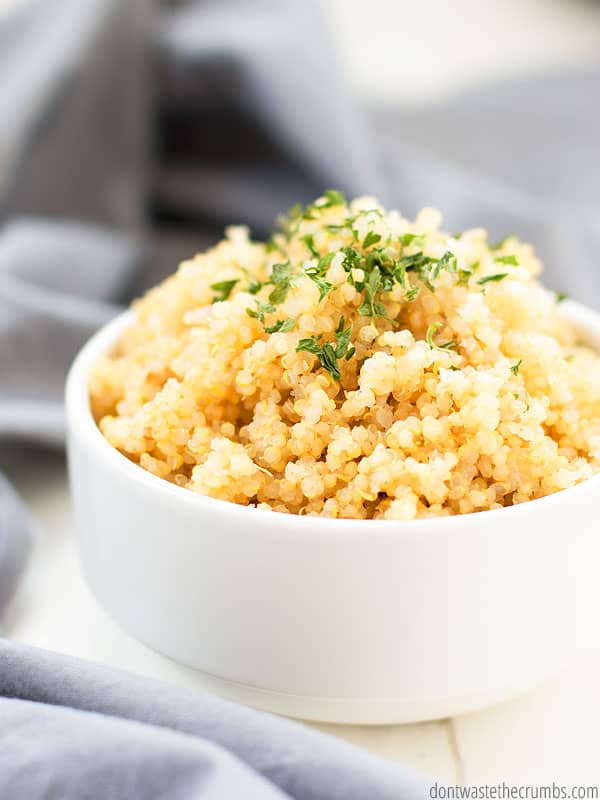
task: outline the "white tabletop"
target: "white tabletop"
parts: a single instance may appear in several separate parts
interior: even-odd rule
[[[580,0],[428,0],[321,0],[331,22],[338,52],[351,83],[363,98],[391,103],[402,99],[426,104],[476,82],[596,60],[600,51],[600,3]],[[533,692],[492,709],[450,720],[413,725],[363,728],[348,726],[318,726],[388,758],[402,761],[447,782],[490,783],[525,783],[600,784],[600,656],[600,652],[580,656],[566,671]],[[62,457],[21,448],[1,449],[0,463],[23,494],[40,526],[34,554],[7,621],[6,633],[14,639],[106,663],[187,686],[203,686],[197,674],[154,653],[122,632],[96,603],[83,582],[76,555],[71,514]],[[369,47],[364,46],[364,31],[369,32]],[[16,0],[0,0],[1,7]]]

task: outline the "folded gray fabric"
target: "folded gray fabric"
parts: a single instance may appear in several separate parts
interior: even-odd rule
[[[235,798],[319,800],[397,800],[427,797],[430,783],[406,769],[385,762],[347,744],[294,723],[197,692],[183,690],[71,658],[0,640],[0,796],[18,800],[44,800],[52,796],[67,800],[227,800]]]
[[[257,233],[266,234],[277,215],[295,203],[311,201],[329,185],[345,190],[351,195],[382,190],[366,120],[339,77],[324,25],[313,2],[291,0],[278,4],[268,0],[191,0],[166,17],[160,38],[162,58],[162,92],[160,100],[163,149],[157,187],[157,200],[168,208],[219,220],[236,220],[251,224]]]
[[[5,607],[13,592],[26,560],[33,533],[32,521],[26,511],[22,503],[4,477],[0,473],[0,611]]]
[[[63,399],[65,374],[81,343],[117,312],[107,300],[122,293],[140,263],[140,249],[130,237],[88,225],[22,219],[6,225],[0,232],[0,400],[0,436],[16,436],[52,444],[61,444],[64,438]]]
[[[153,3],[144,0],[19,0],[4,10],[0,4],[0,202],[0,213],[4,218],[24,215],[68,217],[117,227],[127,232],[141,228],[144,209],[142,193],[148,182],[148,157],[152,133],[148,123],[151,74],[148,68],[151,42]]]

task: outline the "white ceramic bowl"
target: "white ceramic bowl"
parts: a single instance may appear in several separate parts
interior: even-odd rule
[[[102,437],[90,413],[87,384],[90,367],[110,347],[131,318],[124,314],[94,336],[77,357],[67,382],[68,445],[71,482],[83,567],[96,598],[128,632],[154,649],[210,676],[216,690],[240,701],[280,713],[316,720],[350,723],[395,723],[442,717],[473,710],[517,694],[557,670],[575,649],[586,564],[597,563],[599,476],[566,491],[510,508],[447,518],[423,519],[409,522],[332,520],[260,511],[197,495],[156,477],[126,459]],[[565,311],[590,343],[600,348],[600,316],[576,303],[565,303]]]

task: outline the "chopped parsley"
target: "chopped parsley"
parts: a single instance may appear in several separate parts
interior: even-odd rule
[[[319,204],[318,208],[326,208],[335,206],[346,205],[346,200],[345,196],[341,191],[328,189],[324,193],[325,203]]]
[[[436,333],[442,326],[442,322],[433,322],[428,327],[426,334],[426,341],[431,349],[444,350],[455,350],[457,347],[457,341],[451,340],[441,344],[437,344],[432,340]]]
[[[447,250],[441,258],[433,263],[428,276],[430,282],[436,280],[443,269],[453,272],[457,272],[457,260],[453,253]]]
[[[344,329],[345,321],[342,315],[335,333],[335,345],[330,341],[325,341],[322,345],[320,341],[321,337],[311,337],[298,340],[296,352],[305,351],[316,356],[322,368],[326,370],[334,380],[339,381],[341,376],[339,365],[339,360],[343,359],[348,360],[355,354],[355,348],[350,344],[351,330],[351,325]]]
[[[257,294],[260,289],[265,285],[264,282],[258,280],[255,276],[250,273],[250,271],[241,265],[237,265],[243,273],[247,279],[248,283],[246,287],[246,291],[251,294]]]
[[[467,268],[462,268],[457,271],[458,277],[458,281],[459,285],[464,286],[468,285],[469,279],[473,274],[474,270]]]
[[[318,275],[314,275],[310,274],[309,276],[313,281],[319,289],[319,303],[334,289],[333,284]]]
[[[274,264],[272,268],[271,283],[275,286],[269,295],[269,302],[275,304],[279,304],[285,301],[290,289],[297,282],[297,277],[293,268],[290,262],[286,261],[287,262]]]
[[[304,272],[317,286],[319,290],[319,303],[334,289],[333,285],[328,281],[324,277],[330,264],[335,256],[334,251],[321,257],[316,265],[310,264],[304,268]]]
[[[264,326],[264,330],[268,333],[283,332],[287,332],[293,330],[295,326],[296,321],[291,318],[283,320],[278,320],[272,325],[268,326]]]
[[[423,234],[409,233],[411,232],[403,234],[398,238],[403,247],[407,247],[413,244],[417,246],[422,246],[424,243],[425,237]]]
[[[301,241],[305,244],[307,248],[313,257],[319,258],[320,255],[314,244],[314,237],[312,234],[308,234],[301,237]]]
[[[214,290],[217,294],[212,301],[213,303],[227,300],[231,294],[232,290],[239,281],[239,279],[235,279],[231,280],[226,280],[214,283],[210,285],[210,288]]]
[[[319,302],[324,302],[332,292],[337,297],[338,277],[334,282],[328,277],[332,262],[343,267],[346,282],[356,290],[357,300],[352,299],[353,313],[373,320],[384,319],[396,327],[398,320],[389,316],[389,308],[411,302],[425,290],[435,292],[444,271],[451,275],[453,286],[484,285],[501,281],[510,274],[510,270],[484,275],[478,272],[481,263],[466,263],[449,250],[439,257],[426,254],[429,238],[426,233],[407,232],[402,234],[380,233],[373,229],[377,221],[386,217],[380,209],[348,210],[346,199],[341,191],[327,190],[316,202],[305,207],[296,205],[279,223],[280,231],[274,235],[267,246],[268,253],[279,252],[281,261],[272,265],[270,277],[262,283],[247,274],[248,292],[256,294],[265,288],[255,306],[246,312],[261,322],[266,333],[294,331],[298,324],[276,308],[286,301],[291,290],[307,277],[318,289]],[[341,318],[334,335],[327,337],[323,335],[297,339],[297,349],[314,355],[320,366],[335,380],[340,380],[341,362],[354,356],[355,349],[351,342],[352,327]],[[444,324],[435,321],[427,329],[425,339],[432,350],[458,350],[457,341],[435,342],[436,334]],[[501,253],[506,240],[490,246],[491,260],[500,265],[519,266],[517,255]],[[228,296],[236,282],[231,287],[215,285],[223,296]],[[295,253],[300,242],[307,251],[290,259],[290,249]],[[520,361],[509,368],[514,375],[518,375]],[[323,231],[332,236],[328,244],[323,237]],[[273,314],[268,325],[264,322],[267,314]],[[392,307],[389,292],[395,292]],[[274,254],[267,263],[280,257]],[[559,303],[565,297],[557,294]]]
[[[568,299],[568,295],[566,293],[562,292],[556,292],[556,301],[557,303],[561,303],[567,299]]]
[[[504,255],[496,257],[495,260],[498,263],[504,264],[508,265],[519,266],[519,262],[516,256],[512,254]]]
[[[484,285],[490,282],[498,282],[502,280],[509,275],[508,273],[498,273],[494,274],[488,275],[477,280],[477,284]]]
[[[261,282],[251,278],[248,283],[247,290],[249,293],[254,295],[258,293],[264,284]]]
[[[366,235],[363,241],[362,248],[366,249],[375,244],[381,241],[381,235],[373,231],[369,231]]]
[[[514,365],[510,366],[510,370],[513,375],[516,376],[518,375],[520,367],[522,363],[522,359],[519,359]]]
[[[276,311],[276,307],[271,303],[266,303],[258,299],[256,301],[256,309],[246,308],[246,312],[249,317],[258,319],[261,323],[265,324],[264,323],[265,314],[272,313]]]

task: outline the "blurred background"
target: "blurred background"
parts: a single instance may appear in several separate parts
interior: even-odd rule
[[[400,104],[431,105],[446,100],[462,90],[481,87],[495,81],[596,64],[600,58],[600,5],[592,0],[455,0],[451,3],[440,0],[372,0],[367,3],[360,0],[320,0],[343,69],[351,86],[366,103],[393,106]]]

